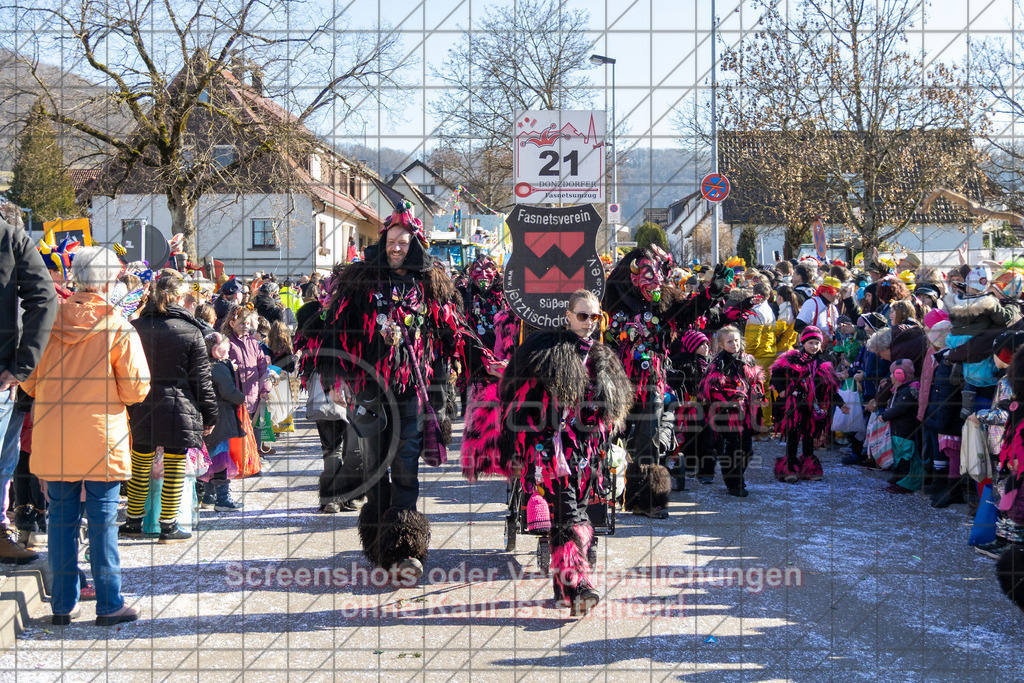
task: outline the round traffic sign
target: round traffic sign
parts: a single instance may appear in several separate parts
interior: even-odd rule
[[[731,188],[729,181],[725,176],[719,173],[710,173],[703,178],[701,185],[701,194],[707,200],[713,202],[721,202],[728,196]]]
[[[827,256],[827,243],[825,230],[822,221],[818,220],[812,225],[813,241],[819,259],[826,260]]]

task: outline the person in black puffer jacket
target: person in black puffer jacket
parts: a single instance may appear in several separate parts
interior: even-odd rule
[[[218,412],[206,347],[200,325],[180,304],[188,289],[179,274],[163,274],[156,282],[154,296],[133,323],[142,341],[151,373],[151,390],[145,401],[129,408],[129,420],[132,437],[132,477],[128,484],[127,520],[120,533],[126,536],[140,536],[155,450],[158,446],[164,448],[164,476],[161,494],[160,544],[188,540],[192,535],[180,529],[177,522],[184,480],[187,449],[203,447],[203,435],[210,433],[217,421]]]

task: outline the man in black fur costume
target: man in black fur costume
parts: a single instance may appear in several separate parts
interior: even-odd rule
[[[378,243],[365,249],[365,261],[346,266],[333,278],[330,299],[306,335],[324,386],[337,400],[353,400],[350,412],[362,442],[364,486],[367,500],[360,512],[358,527],[364,553],[373,564],[394,571],[406,581],[421,576],[431,535],[427,518],[416,509],[419,491],[418,459],[437,459],[440,449],[431,443],[439,430],[441,443],[450,440],[450,419],[452,370],[446,360],[465,359],[467,345],[475,348],[472,355],[488,366],[494,359],[467,327],[458,310],[458,292],[440,264],[429,254],[421,223],[411,215],[411,205],[404,201],[385,221]],[[435,413],[441,429],[434,429]]]
[[[749,306],[723,311],[717,307],[733,278],[733,272],[720,264],[716,267],[709,282],[691,295],[665,283],[666,256],[658,247],[632,249],[608,276],[603,305],[610,319],[605,341],[615,349],[636,389],[635,402],[627,422],[628,450],[632,459],[626,470],[625,508],[637,514],[659,519],[666,518],[671,479],[661,460],[673,444],[673,416],[665,412],[664,398],[667,386],[668,350],[672,340],[691,327],[714,330],[749,313]]]

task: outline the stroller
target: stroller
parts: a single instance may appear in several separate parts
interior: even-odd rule
[[[586,557],[592,568],[597,564],[597,535],[612,536],[615,532],[616,509],[618,479],[617,472],[621,466],[615,457],[609,457],[609,449],[602,448],[600,452],[600,466],[593,471],[591,493],[587,508],[587,513],[596,534]],[[545,574],[549,573],[551,560],[548,531],[532,531],[527,528],[527,506],[530,496],[523,486],[521,479],[516,476],[506,487],[507,510],[504,529],[505,550],[512,553],[517,549],[517,535],[530,535],[538,537],[536,554],[539,567]]]

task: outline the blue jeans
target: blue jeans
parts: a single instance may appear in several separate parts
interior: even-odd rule
[[[0,500],[7,501],[7,496],[3,495],[12,480],[19,460],[20,442],[20,436],[24,421],[25,413],[16,410],[15,403],[10,397],[9,392],[0,392],[0,437],[2,441],[0,445]],[[0,512],[0,525],[5,525],[7,510],[3,508]]]
[[[53,614],[66,615],[73,610],[79,599],[79,571],[78,566],[79,530],[83,509],[81,495],[84,484],[86,497],[84,509],[88,524],[90,559],[97,596],[97,615],[109,615],[121,609],[124,603],[121,593],[121,570],[117,544],[118,536],[117,511],[120,482],[80,481],[76,482],[48,481],[47,494],[49,504],[48,545],[50,567],[53,574],[51,604]]]

